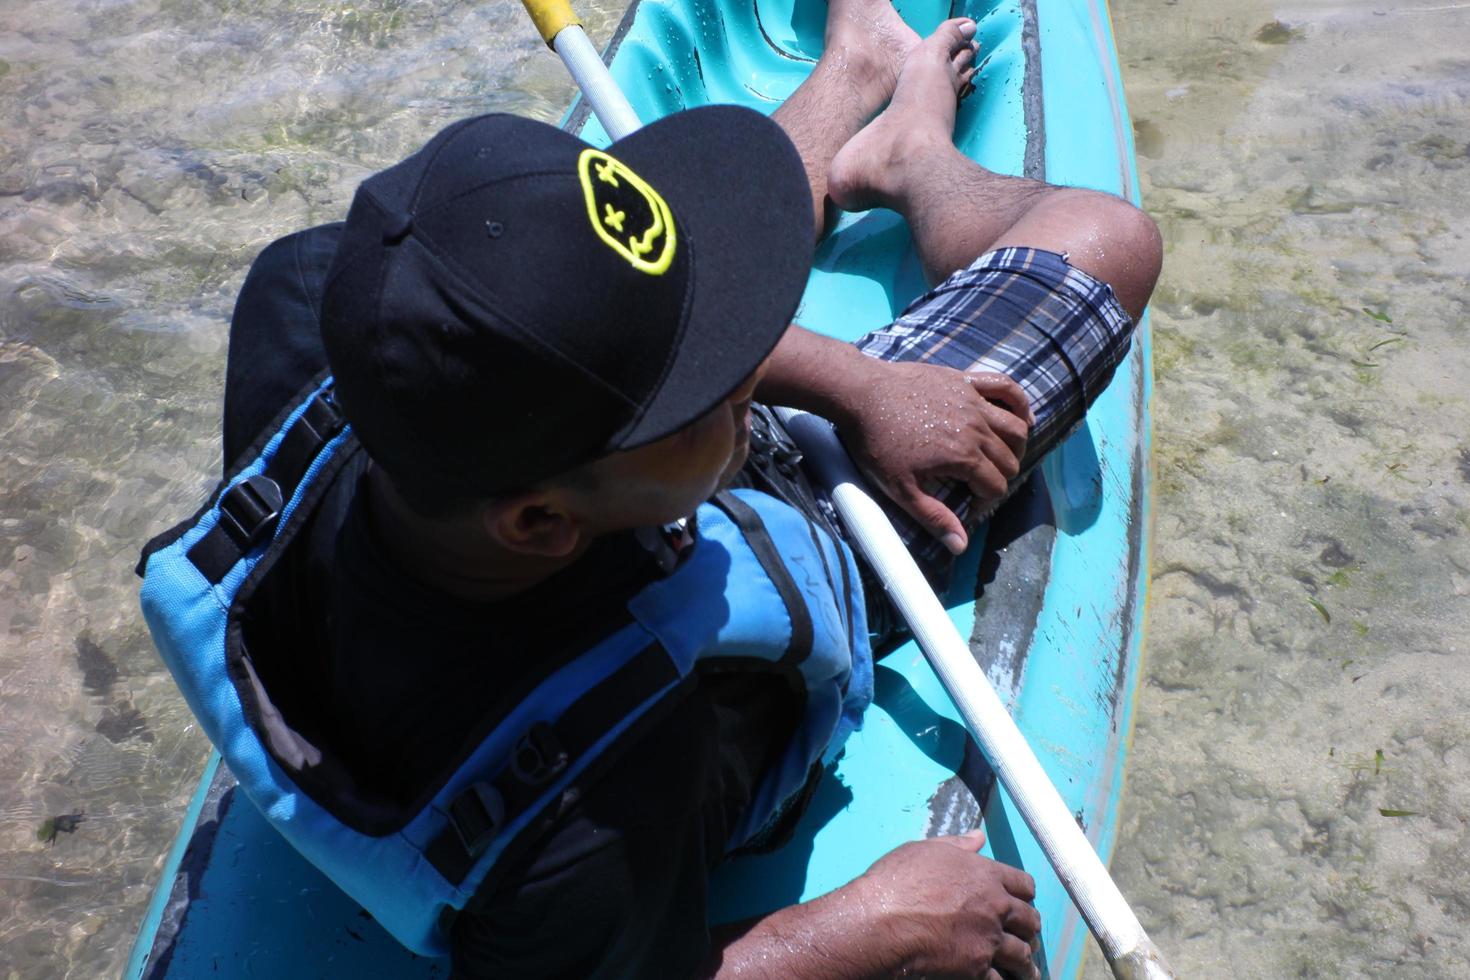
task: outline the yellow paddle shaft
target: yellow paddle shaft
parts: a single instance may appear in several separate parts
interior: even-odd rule
[[[542,36],[562,60],[608,135],[615,141],[640,128],[640,120],[585,32],[567,0],[523,0],[524,5]]]
[[[567,27],[580,25],[581,21],[575,14],[568,0],[523,0],[524,5],[539,33],[548,45],[553,47],[556,36]]]

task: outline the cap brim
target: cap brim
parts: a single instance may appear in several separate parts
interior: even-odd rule
[[[753,110],[730,106],[707,106],[666,116],[615,143],[608,151],[646,179],[667,200],[682,241],[688,243],[693,259],[690,311],[683,336],[659,390],[640,417],[619,439],[617,448],[633,448],[670,435],[707,413],[748,378],[784,335],[804,291],[814,252],[813,208],[804,166],[794,146],[778,125]]]

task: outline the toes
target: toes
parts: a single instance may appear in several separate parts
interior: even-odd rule
[[[930,37],[938,40],[945,44],[948,50],[952,52],[969,43],[970,39],[974,37],[977,29],[976,22],[968,18],[954,18],[941,23]]]

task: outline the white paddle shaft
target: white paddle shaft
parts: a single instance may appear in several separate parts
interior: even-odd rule
[[[960,714],[1102,948],[1118,980],[1170,980],[1174,975],[1144,930],[1027,742],[880,507],[863,489],[861,479],[829,422],[807,413],[778,408],[777,413],[825,486],[830,487],[834,505],[860,552],[874,568]],[[562,28],[551,42],[612,140],[621,139],[641,126],[639,118],[581,27],[574,24]]]
[[[555,36],[552,45],[590,105],[593,112],[614,141],[640,128],[641,123],[635,112],[602,60],[600,55],[580,26],[572,25],[563,29]]]
[[[1117,977],[1159,980],[1173,976],[1071,813],[964,640],[879,505],[863,488],[863,481],[828,421],[807,413],[781,408],[775,411],[805,457],[809,471],[829,492],[850,538],[876,572],[965,723],[1099,943]]]

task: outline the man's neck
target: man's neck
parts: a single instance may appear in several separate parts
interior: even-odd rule
[[[555,558],[522,554],[497,546],[478,525],[477,517],[429,519],[414,511],[392,485],[380,467],[371,466],[368,476],[369,524],[390,559],[418,581],[435,590],[469,601],[490,601],[507,598],[523,592],[577,562],[587,550],[586,541],[569,555]]]

